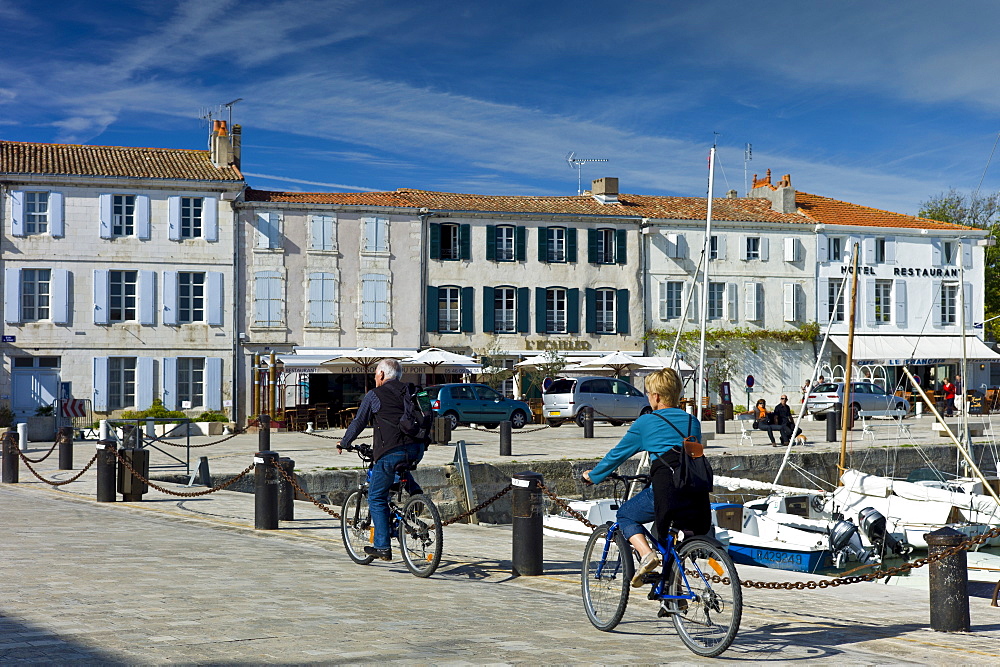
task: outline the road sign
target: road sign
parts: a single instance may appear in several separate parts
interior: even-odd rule
[[[748,389],[753,387],[755,383],[755,380],[753,375],[748,375],[746,379],[746,386]]]
[[[84,399],[71,399],[62,401],[61,408],[62,416],[66,418],[79,418],[86,417],[86,408]]]
[[[2,342],[5,343],[12,343],[16,342],[16,336],[12,335],[3,335],[2,338]]]

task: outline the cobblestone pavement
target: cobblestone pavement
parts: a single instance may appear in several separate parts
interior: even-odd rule
[[[253,531],[253,498],[225,491],[198,498],[180,499],[152,490],[141,503],[97,504],[93,473],[57,489],[33,480],[22,467],[20,485],[0,485],[0,559],[0,662],[179,663],[350,663],[383,662],[472,664],[597,662],[614,663],[692,662],[695,657],[682,646],[670,625],[656,619],[653,605],[636,595],[616,633],[593,630],[582,611],[578,579],[582,542],[546,538],[544,575],[535,578],[510,576],[510,527],[457,525],[445,528],[445,555],[439,573],[426,581],[410,576],[400,561],[361,567],[350,562],[340,542],[338,522],[308,503],[296,503],[296,522],[283,522],[279,531]],[[746,606],[741,633],[724,658],[748,661],[855,663],[1000,663],[1000,611],[981,598],[972,598],[972,634],[945,634],[929,631],[926,590],[877,584],[860,584],[834,589],[794,591],[745,591]],[[767,580],[800,580],[803,576],[745,567],[743,577]],[[38,470],[49,479],[72,476],[45,462]]]

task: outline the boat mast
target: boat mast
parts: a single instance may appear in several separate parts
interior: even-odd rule
[[[856,306],[857,292],[859,243],[855,242],[852,248],[851,285],[847,355],[845,370],[841,424],[842,433],[838,480],[838,486],[843,485],[842,476],[846,469],[846,451],[848,431],[853,411],[851,407],[851,389],[853,358],[853,348],[856,318]]]
[[[707,398],[708,394],[705,384],[705,355],[707,314],[709,299],[709,272],[711,240],[711,229],[716,148],[714,144],[710,151],[706,224],[703,250],[704,266],[702,273],[702,306],[700,316],[700,343],[698,373],[698,386],[695,393],[697,418],[700,422],[702,418],[702,390]]]
[[[958,286],[961,329],[961,341],[962,351],[961,370],[962,386],[961,419],[962,427],[961,431],[963,443],[970,448],[972,444],[969,429],[968,406],[966,398],[968,394],[966,389],[969,380],[967,374],[967,348],[966,329],[967,323],[965,318],[966,308],[964,282],[964,258],[963,239],[959,237],[956,249],[956,258],[959,264],[959,282]],[[960,472],[956,467],[956,473]]]

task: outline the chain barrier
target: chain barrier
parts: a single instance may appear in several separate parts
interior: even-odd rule
[[[82,470],[71,478],[63,481],[56,482],[43,478],[31,465],[31,461],[22,452],[18,451],[19,456],[24,462],[29,471],[39,480],[51,486],[60,486],[68,484],[77,480],[93,465],[97,458],[98,454],[97,452]]]
[[[450,519],[442,522],[442,528],[458,522],[480,511],[495,502],[508,493],[514,488],[512,484],[508,484],[505,488],[498,492],[490,498],[464,513]]]
[[[36,463],[40,463],[46,460],[52,453],[59,444],[58,438],[53,444],[49,451],[39,459],[31,459],[26,456],[22,454],[21,457],[25,462]]]
[[[526,430],[524,428],[518,429],[512,429],[512,433],[527,434],[551,428],[551,425],[546,424]],[[500,429],[490,429],[468,425],[464,427],[471,429],[470,430],[495,434],[500,434]]]
[[[246,429],[242,428],[236,428],[233,433],[219,440],[213,442],[198,444],[185,444],[169,442],[159,437],[145,435],[144,437],[147,442],[156,442],[168,446],[182,448],[199,448],[206,447],[223,443],[239,435],[246,433]]]
[[[314,432],[302,431],[295,431],[298,433],[311,436],[325,439],[336,440],[341,440],[343,436],[328,436],[320,434]],[[373,434],[363,434],[355,437],[355,440],[361,440],[371,438],[373,437]]]
[[[336,519],[340,519],[341,515],[326,505],[321,502],[306,491],[299,485],[295,476],[288,474],[276,461],[271,464],[294,488],[297,492],[309,500],[321,510],[330,515]]]
[[[590,522],[579,512],[571,508],[568,503],[546,487],[542,482],[538,482],[539,488],[557,505],[574,518],[579,521],[592,530],[598,527]]]
[[[251,463],[245,470],[226,481],[216,486],[206,490],[197,492],[176,492],[156,484],[143,476],[133,468],[129,461],[121,455],[121,450],[116,450],[115,453],[119,462],[126,468],[138,479],[149,486],[157,490],[172,496],[183,497],[197,497],[210,494],[225,489],[243,477],[250,473],[253,469],[255,464]]]

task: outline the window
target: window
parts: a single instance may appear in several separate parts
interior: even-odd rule
[[[828,306],[827,317],[829,321],[839,323],[844,321],[844,302],[840,294],[840,281],[830,279],[827,282]]]
[[[135,385],[137,361],[135,357],[108,357],[108,406],[110,410],[120,409],[136,405],[136,389]]]
[[[18,368],[59,368],[61,361],[60,357],[13,357],[13,367]]]
[[[283,319],[282,279],[281,274],[275,271],[261,271],[255,273],[254,314],[254,326],[275,327],[281,326]]]
[[[710,282],[708,294],[708,311],[707,313],[708,319],[722,319],[724,314],[725,292],[725,283],[715,282]]]
[[[615,290],[611,289],[598,289],[596,292],[596,333],[600,333],[611,334],[616,332],[616,326],[615,317],[616,313],[615,306]]]
[[[892,288],[892,280],[876,280],[874,284],[874,321],[877,323],[889,323],[891,320],[891,310],[892,302],[891,298]]]
[[[204,199],[199,197],[181,197],[180,202],[180,238],[184,239],[191,238],[201,238],[203,235],[203,213]]]
[[[886,238],[876,238],[874,241],[874,252],[875,256],[874,259],[876,263],[886,263]]]
[[[459,225],[455,224],[441,224],[440,260],[458,260],[461,256],[461,251],[459,233]]]
[[[321,215],[318,214],[310,216],[310,250],[319,251],[331,251],[336,250],[336,230],[335,225],[336,221],[333,215]]]
[[[268,250],[281,249],[282,245],[281,232],[281,223],[282,217],[280,213],[276,212],[263,212],[257,214],[256,249],[261,250]]]
[[[512,333],[516,332],[516,290],[512,287],[502,287],[494,289],[494,333]]]
[[[599,229],[597,232],[597,264],[612,264],[616,263],[616,241],[614,229]]]
[[[455,333],[460,332],[461,328],[460,308],[461,298],[460,288],[456,287],[440,287],[438,291],[438,331],[444,333]]]
[[[178,272],[177,277],[177,292],[178,300],[177,304],[178,312],[177,322],[181,324],[205,321],[205,273],[199,272]]]
[[[308,295],[308,326],[317,327],[334,327],[337,323],[337,282],[335,274],[322,272],[309,274]]]
[[[382,218],[364,218],[364,231],[363,250],[366,252],[388,252],[388,219]]]
[[[839,237],[833,237],[828,239],[828,261],[835,262],[839,262],[843,260],[843,239]]]
[[[547,262],[567,262],[566,249],[566,229],[558,227],[549,227],[547,230]]]
[[[957,250],[955,241],[941,241],[941,251],[942,263],[945,265],[951,265],[956,263]]]
[[[545,289],[545,333],[567,333],[567,294],[565,289],[559,288]]]
[[[745,260],[757,260],[761,259],[761,237],[746,237],[746,245]]]
[[[495,239],[496,243],[495,248],[495,257],[496,261],[515,261],[515,228],[512,226],[499,226],[495,228]]]
[[[49,192],[28,191],[24,193],[24,212],[25,234],[43,234],[48,231],[49,211]]]
[[[118,237],[123,236],[131,236],[135,234],[135,222],[136,200],[135,195],[112,195],[112,236]]]
[[[660,319],[671,319],[680,318],[682,313],[682,303],[683,283],[680,281],[667,281],[661,283],[660,302]]]
[[[23,322],[47,320],[50,316],[51,269],[22,269],[21,274],[21,319]]]
[[[364,274],[362,278],[362,293],[361,324],[362,328],[370,328],[383,329],[390,327],[389,292],[389,277],[382,274]]]
[[[941,290],[939,306],[940,314],[940,323],[943,325],[953,325],[957,323],[957,309],[958,285],[952,284],[943,284]]]
[[[193,407],[205,405],[204,394],[204,387],[205,359],[200,357],[179,357],[177,361],[177,400],[182,409],[187,405]]]
[[[108,305],[109,309],[108,322],[119,322],[136,321],[137,314],[138,271],[119,271],[113,270],[108,272],[108,288],[109,298]]]
[[[719,259],[719,237],[716,235],[711,235],[709,241],[709,260],[715,260]]]

